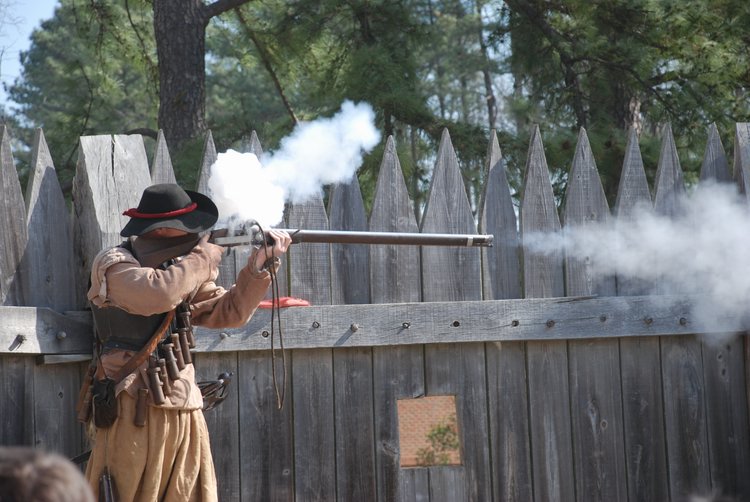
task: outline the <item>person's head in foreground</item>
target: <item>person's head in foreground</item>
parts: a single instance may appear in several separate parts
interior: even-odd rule
[[[57,454],[46,452],[29,447],[0,447],[0,502],[94,502],[94,498],[91,490],[81,471],[69,460]]]

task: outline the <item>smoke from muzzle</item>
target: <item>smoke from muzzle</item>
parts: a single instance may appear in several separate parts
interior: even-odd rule
[[[299,124],[290,135],[281,140],[279,150],[265,154],[259,160],[253,153],[241,153],[231,150],[218,154],[216,162],[211,166],[208,184],[209,194],[218,207],[220,215],[219,226],[231,225],[232,221],[256,220],[265,227],[276,225],[282,221],[285,202],[301,203],[320,193],[324,185],[335,183],[345,183],[351,180],[362,162],[363,155],[371,150],[380,140],[380,134],[374,124],[375,115],[371,107],[365,103],[355,104],[346,100],[339,112],[332,117]]]
[[[736,319],[736,330],[745,330],[745,319],[750,303],[750,210],[746,197],[739,195],[734,185],[710,183],[702,183],[693,192],[680,198],[676,215],[668,216],[656,214],[650,206],[639,207],[626,219],[609,218],[609,222],[564,228],[561,233],[533,233],[523,236],[525,252],[548,254],[562,254],[579,259],[587,258],[591,273],[598,277],[617,276],[618,283],[625,280],[636,281],[647,289],[642,294],[667,295],[696,295],[694,315],[696,328],[709,330],[719,320]]]

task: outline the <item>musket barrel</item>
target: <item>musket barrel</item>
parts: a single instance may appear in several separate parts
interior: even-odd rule
[[[352,244],[444,246],[475,247],[492,247],[493,235],[453,234],[420,233],[382,232],[354,231],[315,230],[288,229],[278,229],[288,232],[292,239],[292,243],[329,243]],[[214,237],[211,242],[222,246],[245,245],[252,243],[253,236],[245,235]]]

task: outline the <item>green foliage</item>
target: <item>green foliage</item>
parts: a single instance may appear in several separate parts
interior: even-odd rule
[[[562,198],[579,131],[585,127],[610,203],[614,203],[629,126],[641,131],[640,144],[648,176],[652,178],[658,163],[660,132],[667,121],[672,124],[686,180],[696,179],[703,154],[706,126],[715,121],[726,146],[732,143],[735,122],[747,121],[750,47],[747,31],[750,12],[740,0],[627,0],[547,2],[542,0],[493,2],[482,0],[387,0],[339,2],[335,0],[256,0],[212,19],[207,28],[206,81],[206,121],[219,151],[244,146],[254,130],[267,150],[273,150],[298,121],[334,114],[343,100],[365,101],[374,106],[382,133],[394,136],[408,189],[420,213],[442,131],[447,128],[459,158],[471,203],[477,208],[485,171],[485,156],[490,130],[496,129],[513,191],[520,190],[531,128],[539,123],[558,201]],[[34,33],[30,50],[23,54],[23,74],[8,91],[19,108],[6,111],[6,122],[26,149],[14,152],[24,166],[35,128],[42,127],[64,186],[73,174],[79,135],[124,133],[139,128],[157,129],[158,77],[151,1],[61,0],[55,16]],[[196,179],[203,139],[172,155],[179,180],[191,183]],[[358,176],[367,205],[371,199],[382,155],[382,145],[366,157]]]
[[[452,414],[447,419],[440,422],[431,428],[426,437],[430,445],[428,447],[420,448],[417,452],[417,464],[422,466],[441,465],[446,465],[451,462],[451,452],[458,452],[460,447],[456,415]]]
[[[142,3],[140,9],[131,12],[130,23],[122,6],[111,2],[92,2],[88,0],[62,0],[53,17],[33,32],[31,48],[21,55],[22,75],[8,90],[11,98],[20,105],[15,115],[18,124],[14,132],[25,145],[30,148],[35,128],[42,128],[62,183],[66,184],[74,174],[79,135],[123,133],[131,129],[156,126],[157,96],[153,76],[147,67],[147,59],[153,55],[153,45],[142,45],[134,30],[148,43],[149,32],[146,5]],[[20,152],[19,159],[28,163],[26,152]]]
[[[747,98],[749,79],[747,37],[738,31],[739,24],[748,20],[748,9],[738,2],[643,0],[610,0],[606,2],[571,1],[562,3],[510,0],[501,24],[494,31],[493,42],[510,47],[509,62],[516,88],[510,108],[516,124],[542,123],[546,132],[544,141],[551,170],[565,169],[571,160],[569,141],[581,126],[586,128],[611,203],[616,193],[627,129],[633,125],[643,130],[641,141],[645,166],[652,177],[658,161],[658,148],[654,148],[661,126],[671,122],[687,179],[695,178],[705,144],[705,128],[713,121],[725,135],[724,144],[731,143],[734,123],[744,121],[750,109]]]

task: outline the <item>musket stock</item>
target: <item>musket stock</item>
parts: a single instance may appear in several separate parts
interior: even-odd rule
[[[448,246],[467,247],[491,247],[493,242],[493,235],[419,233],[347,231],[287,229],[277,229],[288,232],[291,237],[293,243],[320,243],[390,245]],[[263,241],[258,230],[231,236],[225,228],[213,232],[210,240],[215,244],[227,247],[243,245],[260,245]],[[272,239],[266,234],[266,240],[269,245],[273,244]]]

